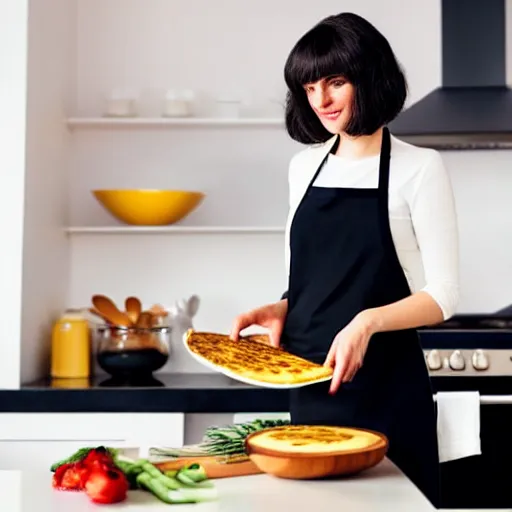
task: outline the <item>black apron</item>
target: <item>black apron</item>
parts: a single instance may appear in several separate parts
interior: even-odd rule
[[[288,294],[288,311],[282,338],[282,345],[291,352],[318,363],[323,363],[334,338],[358,313],[366,309],[386,305],[407,297],[411,293],[393,243],[389,222],[388,199],[390,136],[388,129],[384,127],[380,157],[378,189],[312,187],[328,156],[323,159],[296,211],[290,230],[290,272]],[[292,390],[290,407],[291,421],[295,424],[320,424],[366,428],[384,433],[390,441],[388,456],[436,506],[438,502],[439,472],[436,427],[436,416],[429,376],[416,330],[376,333],[370,340],[363,364],[351,382],[342,384],[335,396],[328,393],[330,381]],[[335,153],[339,143],[339,137],[330,152]]]

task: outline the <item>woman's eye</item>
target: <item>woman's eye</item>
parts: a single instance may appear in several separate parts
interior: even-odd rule
[[[337,87],[341,87],[343,86],[345,82],[342,80],[336,80],[332,82],[332,84],[333,86],[339,88]]]

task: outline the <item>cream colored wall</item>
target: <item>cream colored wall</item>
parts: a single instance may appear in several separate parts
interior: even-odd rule
[[[411,103],[440,84],[440,5],[429,0],[369,0],[323,1],[298,4],[292,1],[186,0],[52,0],[53,9],[35,0],[31,3],[27,148],[27,173],[24,265],[22,374],[24,381],[43,374],[46,369],[51,321],[64,306],[88,305],[92,293],[106,293],[121,301],[128,294],[139,294],[144,302],[167,303],[196,292],[202,299],[195,326],[206,329],[227,330],[235,313],[275,298],[286,285],[281,234],[69,234],[69,254],[63,226],[110,226],[118,224],[95,202],[90,189],[103,187],[198,188],[209,194],[202,206],[182,223],[186,226],[283,226],[286,213],[288,160],[300,146],[289,140],[281,127],[176,127],[161,129],[82,129],[68,133],[63,125],[64,116],[100,116],[105,94],[114,87],[133,87],[141,91],[141,115],[158,116],[164,89],[185,87],[197,90],[199,115],[212,115],[212,98],[222,93],[240,92],[244,101],[244,115],[279,116],[276,100],[283,94],[282,66],[290,47],[303,32],[324,16],[344,10],[357,12],[372,21],[389,39],[408,75]],[[512,276],[512,238],[510,202],[512,151],[450,152],[443,155],[454,184],[461,234],[462,311],[490,311],[511,302]],[[181,371],[196,371],[198,366],[180,355],[168,368]]]
[[[28,4],[26,0],[0,3],[0,66],[1,72],[0,91],[0,188],[2,195],[0,202],[0,227],[1,233],[0,252],[1,256],[0,273],[0,309],[4,318],[0,343],[0,388],[17,388],[19,384],[20,359],[21,290],[25,161],[26,101],[27,17]]]
[[[32,0],[29,5],[28,71],[24,235],[23,258],[23,286],[21,370],[21,381],[25,382],[45,375],[49,369],[50,330],[52,323],[65,307],[69,283],[69,244],[63,229],[67,222],[67,191],[69,184],[69,172],[68,161],[70,140],[66,124],[74,87],[74,78],[76,2],[72,0]]]

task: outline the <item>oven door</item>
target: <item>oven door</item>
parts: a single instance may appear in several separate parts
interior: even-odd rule
[[[512,395],[481,395],[480,419],[481,423],[481,442],[482,454],[440,464],[441,508],[512,508]]]

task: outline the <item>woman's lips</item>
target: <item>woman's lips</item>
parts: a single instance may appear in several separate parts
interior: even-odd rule
[[[320,113],[321,117],[325,117],[323,118],[333,121],[331,120],[336,120],[339,116],[341,112],[341,110],[337,110],[339,111],[335,111],[327,113]]]

